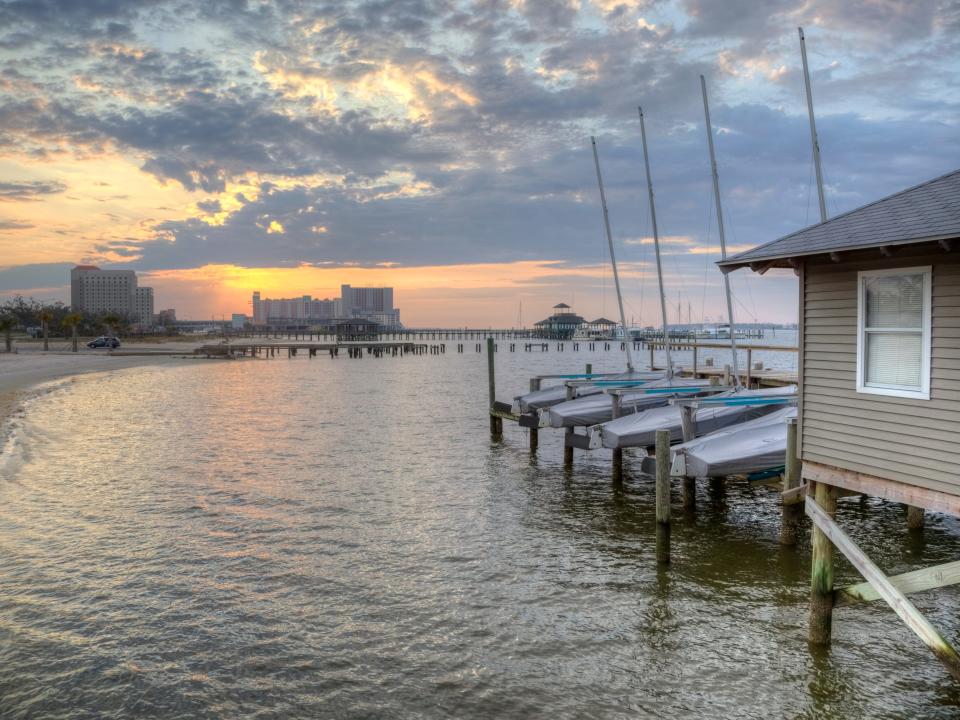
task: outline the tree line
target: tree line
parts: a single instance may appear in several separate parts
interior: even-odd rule
[[[49,348],[49,338],[52,332],[57,335],[68,336],[72,339],[73,350],[77,352],[78,336],[83,335],[95,335],[105,331],[116,335],[128,330],[132,319],[115,312],[103,314],[76,312],[62,302],[45,303],[18,295],[0,304],[0,331],[3,335],[7,352],[12,352],[12,334],[15,330],[37,328],[44,341],[44,351]]]

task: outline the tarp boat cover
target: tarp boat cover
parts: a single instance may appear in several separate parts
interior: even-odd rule
[[[694,477],[723,477],[731,475],[755,473],[785,465],[787,437],[787,419],[797,418],[797,408],[793,406],[775,409],[762,417],[725,428],[672,448],[671,455],[673,459],[671,475]]]
[[[566,401],[566,384],[561,384],[544,388],[514,398],[513,411],[520,413],[527,413],[547,408]],[[662,375],[648,372],[639,372],[615,374],[601,377],[604,382],[621,380],[626,381],[661,379]],[[599,386],[587,384],[576,387],[577,398],[600,393],[609,385]]]
[[[612,397],[606,393],[599,393],[562,402],[542,411],[542,415],[547,415],[541,425],[559,428],[595,425],[612,420]],[[622,393],[621,414],[642,412],[648,409],[666,405],[671,398],[693,394],[693,392],[675,393],[649,393],[649,389],[659,389],[673,387],[709,388],[709,380],[675,377],[671,381],[664,378],[653,380],[635,391]]]
[[[672,404],[619,418],[590,429],[590,447],[619,448],[654,446],[656,430],[671,430],[671,442],[682,440],[680,408]],[[777,405],[755,405],[746,404],[733,406],[718,405],[698,408],[694,414],[694,429],[697,436],[705,435],[735,424],[755,419],[780,409]],[[744,398],[763,398],[796,395],[796,385],[758,390],[734,390],[711,396],[711,398],[740,396]]]

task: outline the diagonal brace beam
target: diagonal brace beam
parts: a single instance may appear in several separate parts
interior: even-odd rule
[[[905,594],[929,590],[960,583],[960,560],[892,576],[887,578],[891,584],[901,592]],[[836,589],[835,594],[835,606],[840,607],[880,599],[880,595],[870,582],[865,582]]]
[[[808,516],[834,545],[875,589],[879,595],[894,611],[909,628],[915,632],[941,662],[956,680],[960,681],[960,656],[900,590],[896,588],[884,574],[843,531],[827,513],[818,505],[814,499],[808,496],[805,501],[805,511]]]

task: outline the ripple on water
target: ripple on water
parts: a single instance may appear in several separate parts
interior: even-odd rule
[[[629,456],[624,488],[610,487],[608,454],[578,455],[574,474],[563,471],[558,435],[544,432],[538,457],[531,460],[523,431],[508,426],[504,444],[490,444],[484,422],[484,357],[465,355],[346,362],[302,359],[135,369],[64,384],[31,400],[15,429],[18,450],[0,474],[0,717],[532,717],[952,717],[960,697],[935,662],[882,606],[837,612],[833,650],[811,655],[805,643],[808,549],[784,550],[777,545],[778,509],[771,493],[734,487],[722,498],[700,488],[697,517],[674,525],[674,563],[658,571],[653,556],[652,486]],[[899,507],[842,501],[839,517],[881,566],[892,572],[954,559],[960,549],[957,521],[932,517],[920,542],[904,530]],[[557,371],[568,355],[499,354],[501,397],[522,390],[530,373]],[[958,593],[950,590],[916,600],[940,628],[954,628]],[[583,354],[599,370],[613,368],[611,356]],[[849,567],[839,566],[838,581],[856,579]]]

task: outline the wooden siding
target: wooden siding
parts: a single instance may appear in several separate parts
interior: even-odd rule
[[[800,447],[801,459],[932,489],[960,495],[960,255],[932,244],[899,249],[892,258],[883,258],[878,250],[844,254],[836,264],[825,257],[806,260],[801,274],[802,372]],[[932,339],[930,400],[922,400],[856,392],[857,272],[867,270],[931,265],[932,269]]]

